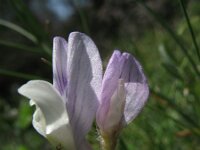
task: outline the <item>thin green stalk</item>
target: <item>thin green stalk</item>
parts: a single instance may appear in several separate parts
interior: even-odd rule
[[[199,137],[200,136],[200,132],[199,128],[190,128],[192,127],[188,125],[190,124],[186,124],[184,123],[180,120],[179,120],[176,118],[166,113],[163,113],[163,109],[165,107],[162,107],[162,109],[157,108],[153,107],[151,107],[149,106],[150,109],[158,112],[162,113],[162,115],[163,115],[168,118],[172,120],[181,128],[186,128],[196,135],[197,136]],[[157,94],[156,97],[158,96]]]
[[[179,46],[180,47],[182,51],[188,59],[192,66],[192,67],[200,79],[200,73],[195,62],[192,57],[191,57],[187,51],[187,50],[180,39],[169,26],[163,19],[150,8],[143,2],[140,0],[136,0],[136,2],[137,2],[143,6],[162,26],[169,34]]]
[[[22,73],[14,71],[10,71],[5,69],[0,69],[0,75],[2,75],[14,77],[25,79],[29,80],[32,79],[42,79],[42,77],[29,74]]]
[[[159,97],[164,100],[173,108],[175,109],[173,110],[176,110],[186,121],[192,125],[197,128],[199,128],[199,126],[197,122],[193,120],[190,116],[183,111],[174,103],[173,103],[171,99],[161,93],[157,92],[152,89],[150,89],[151,93]]]
[[[90,33],[88,26],[87,20],[83,11],[83,10],[80,9],[77,3],[77,0],[73,0],[71,1],[75,9],[76,11],[77,9],[78,14],[79,14],[82,26],[85,33],[90,34],[89,31]]]
[[[47,34],[41,25],[30,10],[25,3],[25,1],[23,0],[10,0],[8,1],[10,5],[10,6],[15,13],[18,20],[20,22],[26,27],[26,30],[33,34],[36,38],[37,38],[38,42],[45,40],[43,39],[48,39],[49,36]]]
[[[34,48],[21,44],[8,41],[4,40],[0,40],[0,45],[2,45],[16,49],[17,49],[29,52],[37,53],[41,53],[42,52],[38,51],[38,48]]]
[[[80,17],[83,27],[84,31],[88,34],[90,34],[89,31],[87,20],[84,13],[83,14],[83,10],[82,12],[78,7],[78,10]]]
[[[44,52],[50,56],[52,56],[52,52],[50,47],[49,49],[49,46],[45,43],[41,43],[41,47]]]
[[[38,42],[36,37],[32,34],[26,30],[19,26],[11,22],[1,19],[0,20],[0,25],[4,26],[13,30],[19,33],[24,36],[28,39],[32,41],[33,43],[37,43]]]
[[[186,8],[184,4],[183,0],[179,0],[181,6],[185,17],[188,25],[189,29],[193,42],[194,46],[196,50],[197,55],[200,61],[200,51],[197,43],[196,38],[194,34],[194,33],[190,20],[186,10]]]

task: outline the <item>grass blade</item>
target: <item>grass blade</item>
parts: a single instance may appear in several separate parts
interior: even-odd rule
[[[13,30],[19,33],[24,36],[28,39],[32,41],[33,43],[37,43],[37,41],[36,37],[21,27],[15,24],[5,20],[1,19],[0,20],[0,25],[4,26]]]
[[[183,81],[184,80],[177,67],[176,67],[172,64],[163,62],[162,65],[169,74],[173,77],[181,81]]]
[[[10,7],[11,7],[16,15],[16,19],[22,24],[25,29],[31,33],[36,37],[38,41],[46,41],[44,40],[49,39],[49,36],[45,31],[43,27],[38,21],[31,11],[30,10],[25,3],[25,1],[21,0],[9,0]]]
[[[150,8],[142,1],[140,0],[136,0],[136,2],[138,2],[140,4],[153,16],[160,24],[169,34],[179,46],[184,54],[187,58],[191,64],[193,69],[194,69],[195,73],[199,76],[197,77],[200,77],[200,73],[195,62],[192,58],[187,51],[187,50],[183,44],[181,43],[183,43],[177,35],[177,34],[174,33],[174,32],[164,20]]]
[[[199,128],[199,127],[198,123],[194,120],[187,114],[180,109],[172,100],[163,94],[159,92],[154,91],[156,90],[150,89],[152,95],[153,95],[159,99],[164,100],[166,103],[167,101],[167,104],[180,114],[185,121],[190,124],[197,128]]]
[[[45,43],[41,43],[41,45],[40,45],[43,51],[47,54],[49,55],[47,56],[52,56],[52,52],[50,47],[49,49],[49,46]]]
[[[87,33],[89,36],[90,32],[88,26],[87,18],[83,10],[82,11],[79,5],[77,0],[72,0],[71,2],[74,8],[78,13],[80,17],[80,22],[81,20],[82,27],[85,33]]]
[[[179,0],[180,3],[185,17],[187,22],[190,33],[193,41],[194,46],[196,50],[197,55],[200,61],[200,51],[197,43],[196,38],[194,34],[194,33],[190,20],[186,10],[186,8],[184,4],[183,0]]]
[[[29,80],[34,79],[44,79],[42,77],[29,74],[22,73],[14,71],[10,71],[5,69],[0,69],[0,74],[2,75],[14,77],[25,79]]]
[[[38,51],[38,48],[34,48],[21,44],[8,41],[4,40],[0,40],[0,45],[2,45],[16,49],[17,49],[29,52],[37,53],[41,53],[42,52]]]

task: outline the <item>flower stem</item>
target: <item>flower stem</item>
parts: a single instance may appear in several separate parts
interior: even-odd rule
[[[100,132],[101,134],[101,149],[104,150],[115,150],[117,143],[117,135],[111,136],[113,135],[106,134],[102,132]]]

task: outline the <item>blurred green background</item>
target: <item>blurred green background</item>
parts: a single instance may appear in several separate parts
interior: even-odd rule
[[[51,149],[50,144],[33,129],[31,122],[34,109],[29,106],[28,100],[24,98],[17,93],[17,89],[24,83],[32,79],[44,79],[52,81],[51,57],[52,47],[52,40],[54,36],[62,36],[67,38],[69,33],[73,31],[79,31],[88,34],[95,42],[101,54],[105,67],[110,56],[113,50],[117,49],[130,52],[140,61],[148,78],[151,91],[149,101],[141,114],[128,126],[121,132],[117,150],[200,150],[200,52],[199,48],[200,42],[200,0],[152,0],[107,0],[42,0],[0,0],[0,150],[22,150]],[[95,150],[99,150],[98,137],[95,124],[87,137]]]

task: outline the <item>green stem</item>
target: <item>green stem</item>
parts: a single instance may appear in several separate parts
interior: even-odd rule
[[[104,150],[115,150],[117,143],[117,139],[118,135],[114,135],[114,136],[104,133],[100,131],[101,137],[101,149]]]

